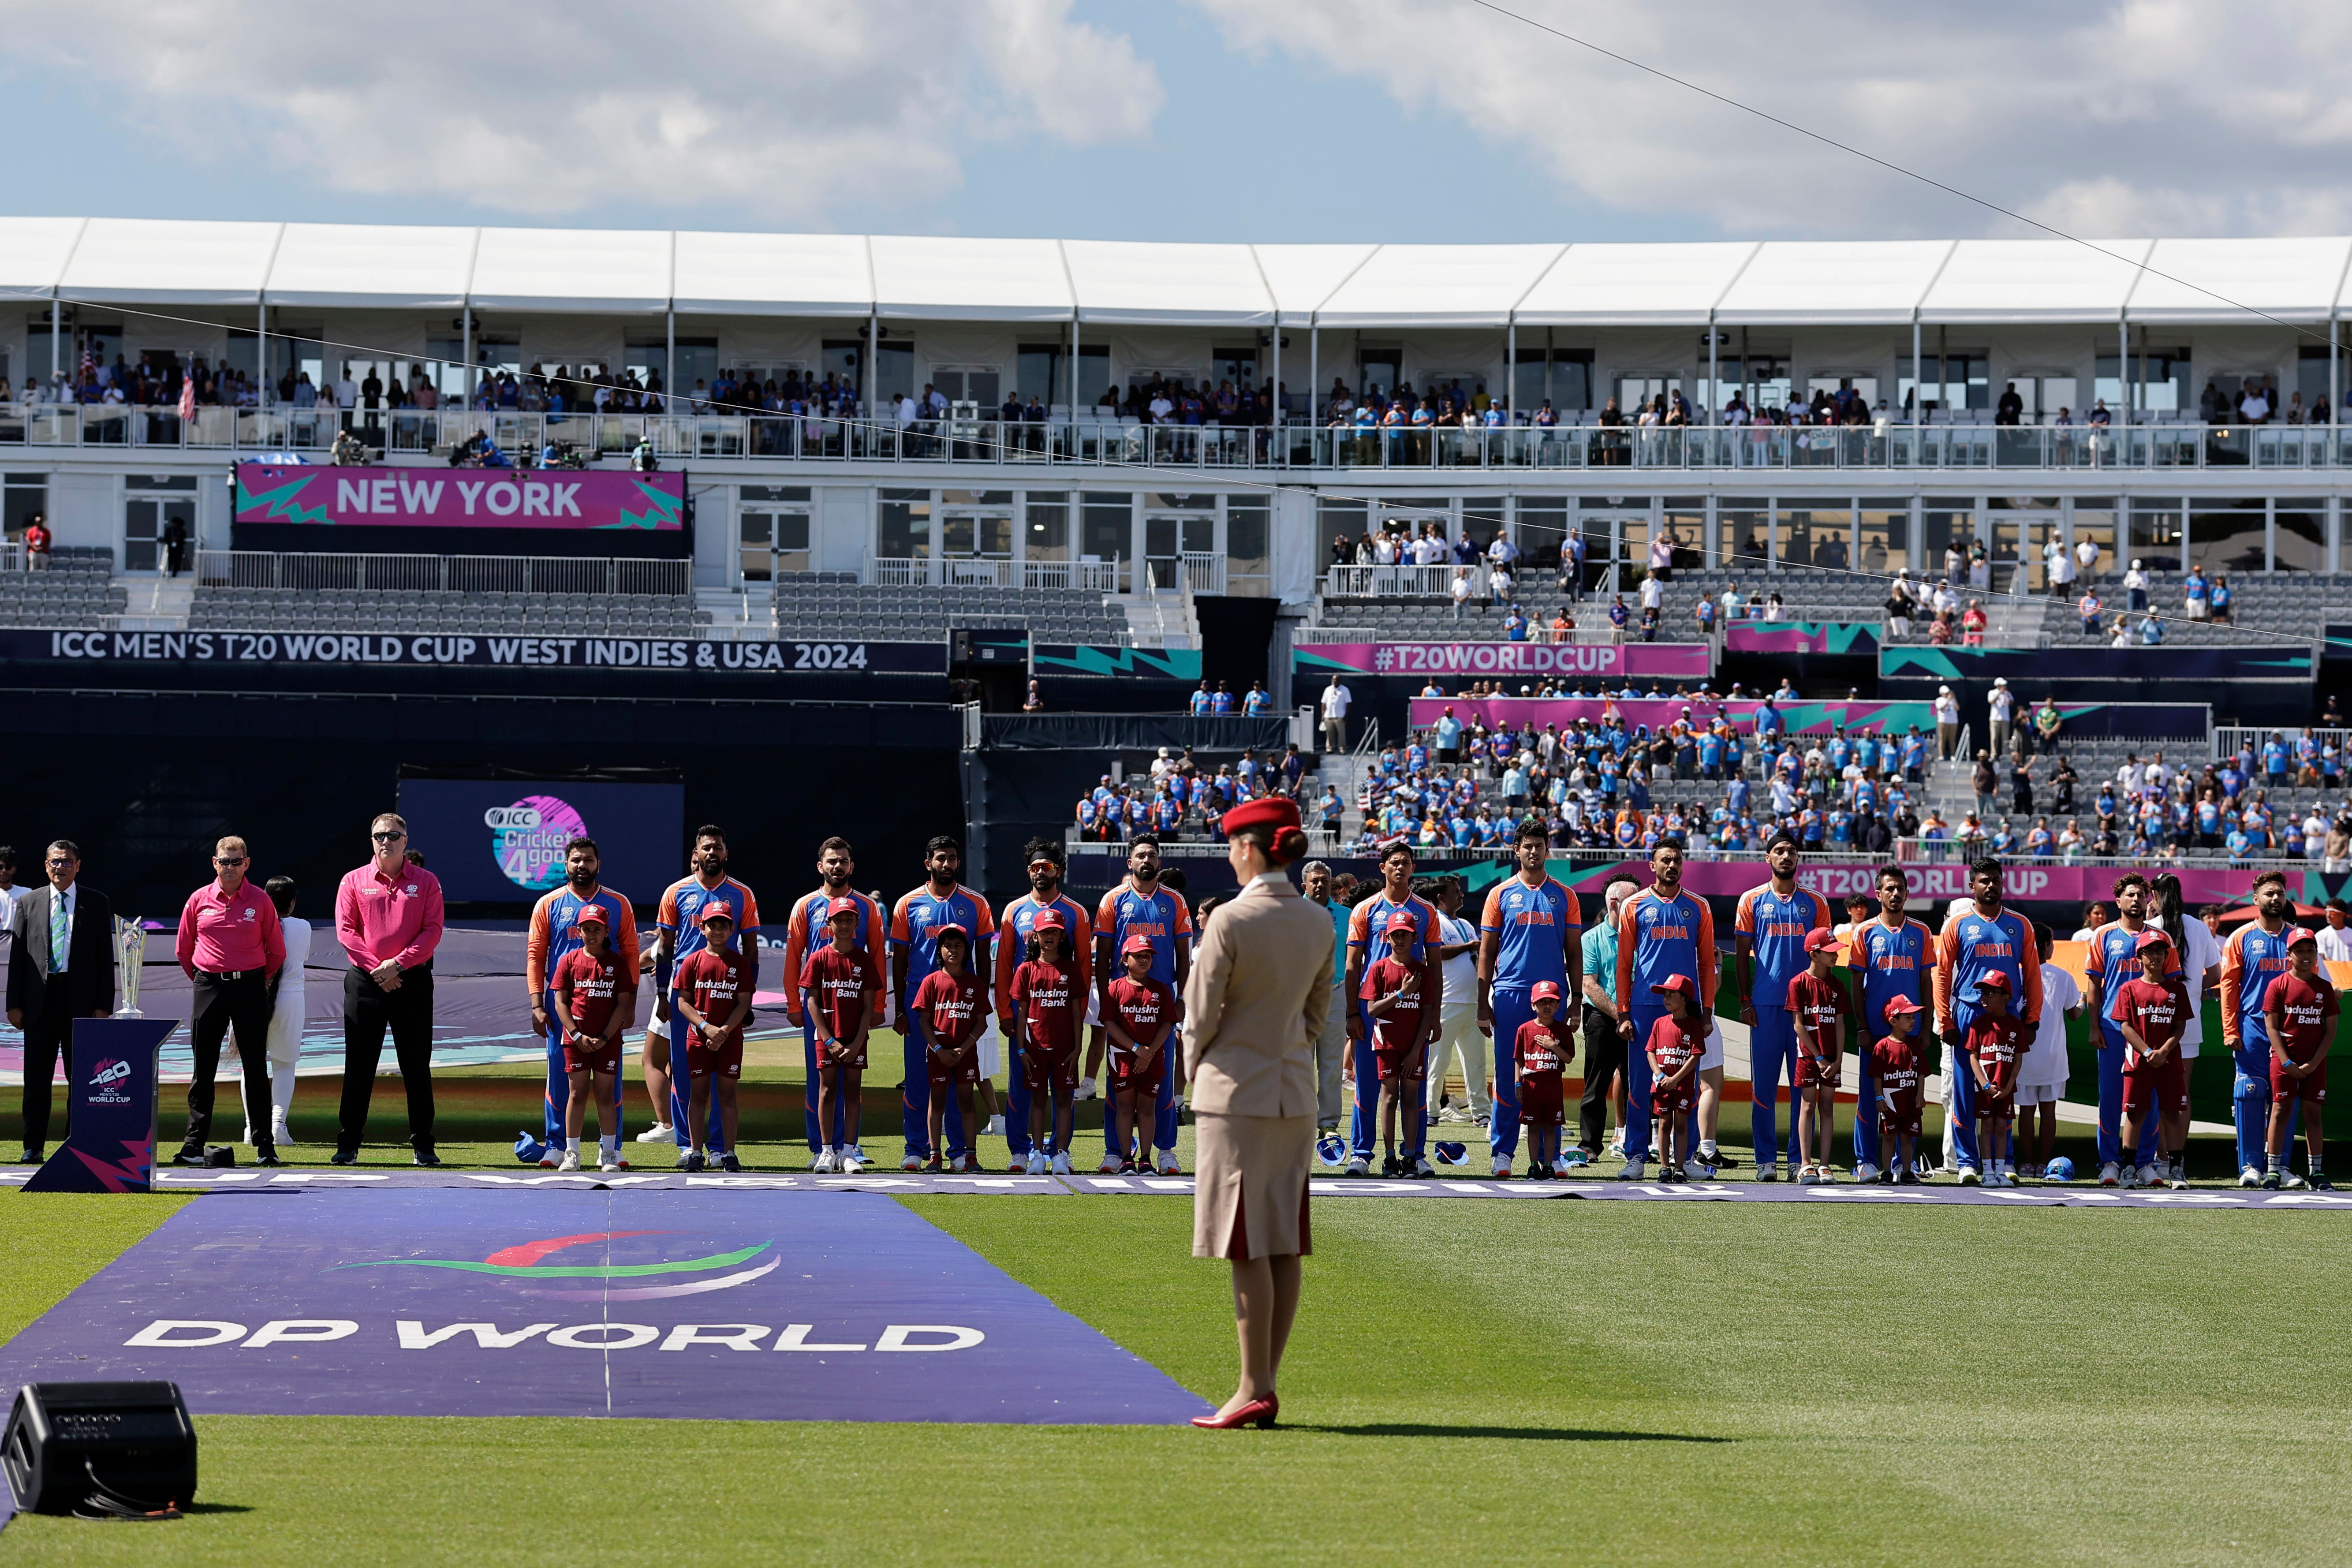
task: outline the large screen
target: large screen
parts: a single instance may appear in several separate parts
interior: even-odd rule
[[[398,809],[409,825],[411,847],[422,853],[451,902],[519,902],[530,900],[562,883],[564,847],[574,837],[590,837],[599,843],[603,884],[641,904],[650,904],[683,870],[684,785],[654,784],[403,779],[398,791]]]

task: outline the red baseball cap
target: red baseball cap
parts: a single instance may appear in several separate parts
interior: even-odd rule
[[[609,918],[604,909],[600,905],[592,903],[582,907],[575,916],[574,927],[590,924],[609,925]]]
[[[2305,929],[2295,929],[2289,933],[2287,944],[2290,949],[2305,942],[2316,942],[2316,936],[2314,931]]]
[[[1661,994],[1675,992],[1692,995],[1696,994],[1695,984],[1690,976],[1675,974],[1651,987],[1653,992]]]
[[[961,923],[950,922],[934,929],[932,935],[935,942],[951,934],[969,942],[971,934]]]
[[[1401,931],[1418,934],[1421,923],[1410,913],[1400,911],[1392,916],[1383,929],[1385,933],[1391,934]]]
[[[864,912],[862,906],[856,899],[847,896],[837,896],[829,900],[826,914],[828,920],[845,914],[856,915]]]
[[[724,921],[730,924],[734,924],[734,916],[730,908],[723,903],[714,903],[706,907],[698,917],[697,924],[707,924],[715,919]]]
[[[1804,950],[1809,953],[1818,951],[1835,948],[1840,941],[1829,928],[1815,928],[1808,933],[1804,941]]]
[[[1995,970],[1981,976],[1978,982],[1979,989],[1989,987],[2006,992],[2011,988],[2011,982],[2005,972]]]
[[[1120,950],[1122,955],[1135,952],[1154,953],[1156,950],[1150,938],[1139,932],[1127,937]]]
[[[2137,941],[2136,950],[2144,951],[2153,948],[2168,948],[2170,944],[2168,937],[2161,931],[2151,928],[2142,931]]]
[[[1058,910],[1049,909],[1037,915],[1033,923],[1033,931],[1059,931],[1066,929],[1066,922]]]
[[[1560,985],[1553,982],[1544,981],[1537,984],[1532,989],[1530,995],[1531,1002],[1544,999],[1559,1000],[1563,994]]]
[[[1919,1005],[1906,996],[1897,995],[1887,1002],[1882,1008],[1883,1016],[1919,1014],[1923,1011]]]

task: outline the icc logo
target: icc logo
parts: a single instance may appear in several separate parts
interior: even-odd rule
[[[514,805],[488,808],[484,814],[484,825],[495,831],[537,829],[541,824],[541,813],[530,805],[519,804]]]

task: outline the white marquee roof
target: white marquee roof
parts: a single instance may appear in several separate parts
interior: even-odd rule
[[[1316,325],[1358,331],[1523,326],[1963,322],[2246,322],[2246,308],[2301,323],[2351,309],[2352,237],[2100,240],[2099,250],[2057,239],[1465,246],[1181,244],[831,235],[394,226],[93,218],[0,217],[0,290],[26,299],[130,304],[436,310],[460,306],[527,312],[722,315],[992,321],[1253,327]]]

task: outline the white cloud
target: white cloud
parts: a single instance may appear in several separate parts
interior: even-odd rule
[[[2247,0],[2221,8],[2183,0],[2123,0],[2061,9],[2005,0],[1963,7],[1757,5],[1750,0],[1687,0],[1671,6],[1572,6],[1557,0],[1508,0],[1512,9],[2009,208],[2081,233],[2341,233],[2352,226],[2352,101],[2336,89],[2352,60],[2352,11],[2279,0]],[[1700,216],[1731,233],[1873,237],[2032,232],[2021,225],[1461,0],[1191,0],[1217,23],[1230,47],[1374,84],[1403,109],[1455,116],[1495,147],[1522,151],[1571,193],[1627,212]],[[1370,120],[1359,128],[1374,135],[1412,134],[1411,127]]]
[[[752,224],[823,226],[836,205],[929,199],[960,182],[964,154],[1035,135],[1076,146],[1144,138],[1165,99],[1156,70],[1123,37],[1072,18],[1072,0],[982,0],[956,5],[917,0],[710,0],[649,7],[603,0],[496,0],[488,5],[427,0],[372,11],[242,0],[80,0],[72,5],[0,0],[11,49],[0,73],[72,86],[93,110],[200,158],[235,159],[345,194],[456,197],[489,211],[551,218],[625,199],[649,213],[723,207]]]

